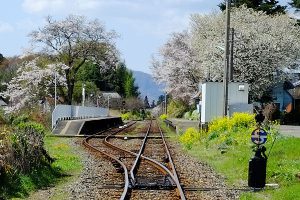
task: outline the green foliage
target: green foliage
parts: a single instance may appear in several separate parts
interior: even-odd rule
[[[150,104],[149,103],[148,98],[149,97],[145,96],[144,101],[144,107],[146,108],[150,108]]]
[[[191,149],[193,144],[200,141],[201,132],[200,132],[194,128],[189,128],[179,137],[179,141],[188,149]]]
[[[293,7],[297,9],[300,9],[300,0],[292,0],[289,4]]]
[[[2,124],[6,124],[8,120],[7,119],[4,113],[4,110],[0,108],[0,126]]]
[[[124,97],[127,98],[134,97],[138,97],[140,93],[138,92],[138,88],[139,87],[135,86],[135,78],[133,77],[133,73],[131,71],[127,70],[126,69],[125,77],[124,90],[125,94]]]
[[[122,121],[123,120],[143,120],[147,118],[151,118],[151,113],[148,111],[143,111],[143,109],[139,110],[135,110],[121,114]]]
[[[168,118],[169,117],[165,114],[162,114],[162,116],[161,114],[159,118],[162,120],[164,120]]]
[[[11,115],[10,114],[9,119],[10,123],[15,126],[23,122],[24,124],[24,122],[28,122],[29,120],[29,116],[28,114],[14,115],[15,114]]]
[[[156,103],[158,105],[162,103],[163,101],[164,103],[165,96],[164,95],[160,95],[158,98],[158,99]]]
[[[85,89],[86,99],[88,98],[92,98],[96,96],[98,94],[98,90],[96,84],[93,82],[83,82],[79,81],[75,83],[75,85],[73,95],[73,100],[78,103],[80,103],[82,100],[82,88],[84,83],[85,85]]]
[[[133,117],[132,116],[131,112],[129,112],[121,114],[122,121],[123,120],[129,120]]]
[[[117,68],[114,75],[114,83],[115,91],[119,93],[122,96],[126,98],[135,97],[139,96],[138,87],[137,88],[134,84],[135,80],[131,71],[127,69],[125,63],[120,63],[117,67]]]
[[[190,119],[191,117],[191,111],[187,111],[189,112],[185,112],[183,116],[184,119]]]
[[[209,127],[208,134],[210,134],[216,132],[220,133],[232,131],[239,131],[245,128],[248,129],[248,128],[252,128],[255,126],[255,122],[254,115],[253,115],[246,113],[234,113],[232,117],[231,118],[223,117],[225,118],[220,118],[213,120],[210,124],[209,122]]]
[[[235,7],[239,7],[243,5],[244,5],[248,8],[251,8],[257,11],[262,11],[267,13],[268,15],[283,14],[285,13],[286,6],[282,6],[278,4],[278,1],[274,0],[235,0],[233,6]],[[226,9],[226,3],[224,2],[219,4],[220,9],[223,11]]]
[[[115,91],[119,93],[121,96],[125,96],[125,84],[124,84],[126,80],[126,75],[127,71],[125,63],[121,63],[117,66],[114,76],[114,83],[113,83],[115,86]]]
[[[21,59],[17,58],[6,58],[0,55],[0,72],[1,70],[0,77],[0,83],[7,83],[14,77],[16,73],[17,67],[16,68],[17,62],[15,62]],[[6,90],[6,86],[0,84],[0,92]]]
[[[14,161],[14,168],[19,171],[23,173],[27,173],[36,168],[40,167],[44,162],[43,139],[43,135],[42,135],[33,129],[29,128],[24,124],[26,123],[19,123],[25,126],[21,127],[25,129],[20,129],[14,130],[14,132],[10,135],[10,139],[13,151]]]
[[[15,129],[24,130],[32,130],[38,134],[42,135],[43,137],[46,131],[46,128],[41,124],[37,122],[30,120],[30,115],[28,114],[22,114],[20,115],[10,115],[9,118],[10,123]]]
[[[253,115],[246,113],[234,113],[232,117],[230,118],[225,117],[216,119],[211,122],[208,126],[209,128],[207,132],[207,138],[206,145],[212,145],[217,147],[220,151],[225,152],[233,145],[248,145],[250,140],[249,141],[249,136],[255,128],[255,120]]]
[[[199,112],[196,110],[194,110],[191,115],[191,120],[199,120],[200,118]]]
[[[200,117],[198,111],[196,110],[192,111],[185,112],[183,117],[184,119],[193,120],[199,120]]]
[[[0,198],[6,199],[11,198],[26,198],[29,194],[31,192],[35,190],[51,186],[51,185],[61,183],[61,179],[65,181],[67,176],[75,173],[77,174],[82,169],[82,165],[79,156],[73,151],[75,151],[74,147],[69,145],[69,139],[61,138],[50,137],[46,137],[45,140],[46,148],[49,150],[50,154],[56,158],[55,162],[50,165],[43,165],[33,170],[29,173],[24,174],[19,172],[11,171],[8,173],[1,177],[0,186]]]
[[[99,90],[102,91],[109,91],[114,89],[113,84],[114,67],[110,68],[106,71],[101,70],[99,66],[91,62],[87,62],[79,69],[77,74],[76,75],[76,82],[87,82],[94,83]]]
[[[168,105],[168,113],[170,117],[181,118],[188,109],[188,107],[183,101],[179,100],[171,100],[169,104]]]
[[[42,124],[35,122],[29,121],[31,122],[21,122],[15,126],[18,126],[16,127],[22,130],[32,130],[38,134],[41,134],[39,135],[44,136],[46,132],[46,130],[44,126]]]

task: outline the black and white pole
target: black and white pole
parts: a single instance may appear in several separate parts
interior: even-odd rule
[[[267,132],[263,129],[261,128],[262,122],[263,122],[265,117],[264,116],[261,110],[255,117],[255,119],[257,123],[257,128],[253,131],[251,135],[251,139],[254,144],[256,144],[256,148],[254,150],[255,153],[253,157],[249,160],[248,181],[248,186],[253,188],[254,190],[264,188],[266,183],[266,176],[267,160],[268,158],[265,153],[266,151],[266,147],[262,145],[265,144],[267,140]]]

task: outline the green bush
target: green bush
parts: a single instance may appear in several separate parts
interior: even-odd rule
[[[22,114],[18,116],[12,115],[10,117],[10,123],[13,125],[17,125],[23,122],[28,122],[29,120],[29,115],[25,114]]]
[[[34,130],[35,132],[43,136],[44,136],[46,131],[44,126],[42,124],[35,122],[22,122],[16,125],[19,129],[23,130],[30,129]]]
[[[184,114],[189,108],[188,109],[188,105],[186,105],[183,101],[177,100],[171,100],[169,104],[168,105],[168,113],[170,117],[181,118]]]
[[[244,129],[253,129],[255,126],[255,121],[254,116],[253,114],[243,113],[234,113],[232,117],[230,118],[225,117],[221,118],[218,118],[209,123],[209,128],[208,132],[209,134],[213,132],[218,132],[220,133],[234,131],[241,131]]]
[[[44,146],[43,135],[35,130],[35,129],[26,127],[28,128],[14,130],[14,132],[10,135],[10,139],[13,151],[14,163],[14,167],[17,171],[21,171],[23,173],[27,173],[31,171],[33,169],[40,167],[44,162]]]
[[[122,121],[123,120],[130,120],[131,118],[131,114],[132,113],[129,112],[121,114]]]
[[[189,111],[187,112],[185,112],[183,116],[184,119],[186,119],[190,120],[191,118],[191,112]]]
[[[209,128],[207,134],[208,135],[207,140],[207,145],[212,145],[216,146],[219,150],[223,151],[233,145],[241,144],[245,145],[249,144],[251,132],[255,129],[255,120],[253,114],[243,113],[234,113],[232,117],[228,118],[229,117],[218,118],[209,123]]]
[[[189,111],[184,113],[183,117],[184,119],[193,120],[199,120],[200,119],[199,116],[200,118],[199,113],[197,110],[192,110],[194,111]]]
[[[200,118],[200,116],[198,110],[194,110],[191,115],[190,118],[191,116],[191,120],[199,120]]]
[[[165,114],[162,114],[162,116],[161,114],[159,118],[162,120],[164,120],[168,118],[169,117]]]
[[[197,129],[193,128],[188,128],[179,138],[180,142],[188,149],[191,149],[193,144],[201,140],[200,139],[201,134]]]
[[[250,139],[251,131],[255,129],[255,120],[253,115],[246,113],[234,113],[234,115],[230,118],[225,117],[216,119],[209,123],[209,128],[207,132],[202,131],[200,134],[196,129],[189,129],[180,137],[180,141],[187,147],[190,148],[196,141],[200,141],[200,135],[205,136],[203,141],[205,141],[207,146],[209,145],[214,146],[218,149],[222,151],[229,148],[234,145],[241,144],[248,145]],[[195,110],[192,115],[196,115],[199,116]]]
[[[122,121],[123,120],[142,120],[147,118],[151,118],[151,112],[147,111],[143,110],[145,111],[139,110],[135,110],[121,114]]]

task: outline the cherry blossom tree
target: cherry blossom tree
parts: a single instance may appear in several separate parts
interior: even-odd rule
[[[70,15],[65,19],[58,21],[54,20],[50,17],[47,18],[47,24],[43,27],[33,32],[29,35],[32,41],[41,52],[52,56],[59,62],[63,63],[69,67],[65,69],[65,73],[68,93],[66,99],[68,104],[72,104],[72,99],[76,74],[81,66],[88,61],[91,61],[99,66],[101,70],[105,70],[111,67],[115,67],[116,63],[118,60],[118,52],[115,47],[114,40],[117,36],[115,32],[107,32],[103,24],[102,24],[97,20],[88,21],[85,17],[81,16]]]
[[[152,67],[153,77],[160,83],[165,83],[166,87],[165,89],[167,93],[172,94],[173,96],[186,101],[189,101],[192,93],[196,90],[200,80],[204,78],[204,74],[202,70],[198,70],[201,63],[197,61],[195,51],[191,47],[191,40],[190,36],[187,31],[180,33],[174,33],[171,38],[160,50],[160,57],[153,57],[152,63]]]
[[[232,9],[231,25],[235,29],[234,52],[234,71],[233,76],[234,80],[247,81],[250,85],[250,95],[253,99],[257,99],[272,86],[286,77],[283,69],[292,66],[295,61],[300,58],[300,28],[296,24],[296,20],[290,18],[286,15],[275,15],[269,16],[265,13],[243,7]],[[181,97],[185,93],[185,95],[191,97],[196,91],[187,90],[187,86],[195,80],[200,82],[207,78],[217,80],[222,80],[224,69],[224,52],[221,48],[225,46],[225,13],[216,13],[206,14],[208,15],[192,15],[189,30],[184,37],[173,37],[180,34],[174,34],[171,38],[160,50],[160,58],[155,58],[152,67],[154,76],[160,82],[166,82],[168,91],[175,91],[185,87],[183,93],[177,92],[177,97]],[[186,71],[193,69],[190,74],[183,77]]]
[[[59,88],[66,87],[66,80],[62,72],[68,68],[70,68],[62,63],[49,64],[45,66],[40,64],[37,57],[31,61],[25,62],[20,66],[16,73],[16,76],[12,78],[10,82],[5,84],[7,87],[6,91],[0,93],[0,95],[5,98],[9,97],[10,102],[9,106],[4,108],[7,113],[15,112],[26,106],[32,106],[36,105],[37,101],[42,98],[48,96],[54,97],[54,93],[50,91],[54,84],[54,73],[58,74],[57,75],[57,84]]]

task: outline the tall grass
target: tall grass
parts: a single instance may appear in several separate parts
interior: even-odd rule
[[[0,186],[0,198],[6,199],[11,198],[26,198],[30,193],[42,188],[52,186],[59,183],[64,182],[70,180],[67,178],[76,175],[81,171],[82,167],[81,161],[79,156],[74,151],[74,147],[70,146],[68,139],[64,138],[58,138],[46,136],[44,142],[45,140],[45,147],[53,158],[55,158],[55,162],[50,165],[45,164],[33,170],[29,173],[9,173],[4,176],[6,177],[1,177]],[[1,183],[6,183],[2,186]]]

